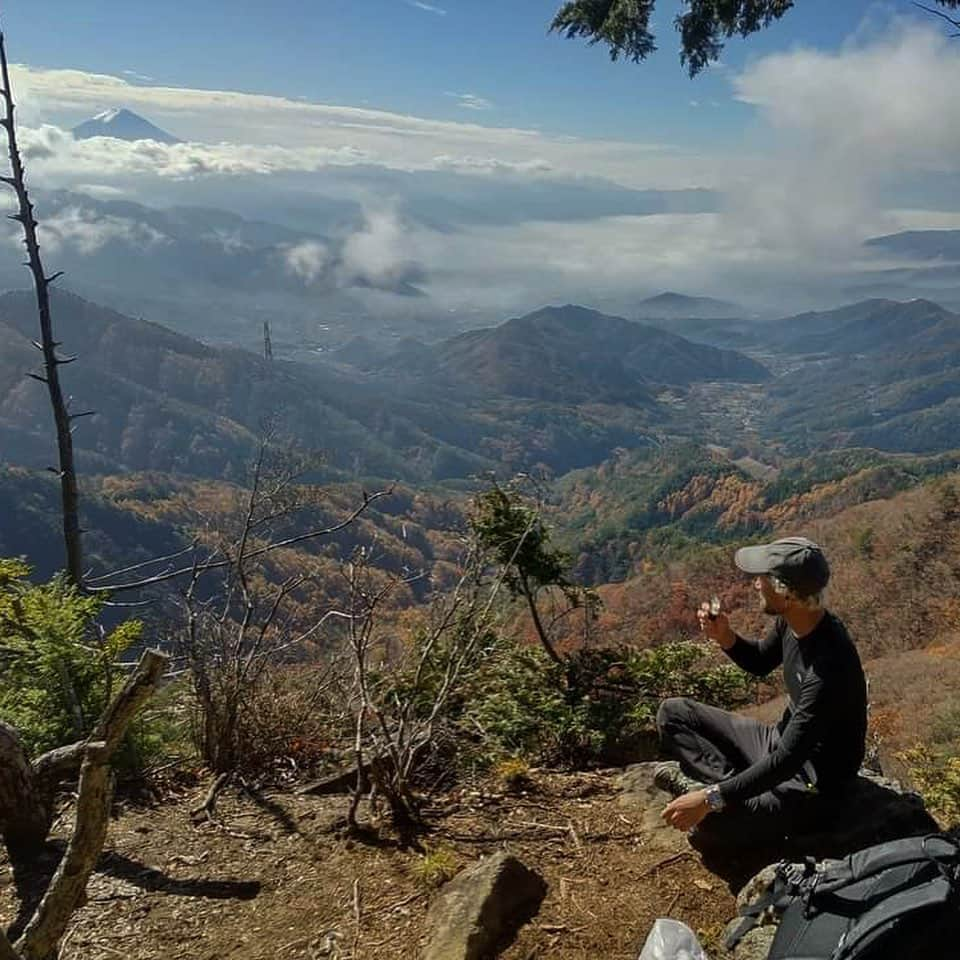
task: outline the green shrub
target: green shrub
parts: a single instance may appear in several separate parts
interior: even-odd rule
[[[20,560],[0,560],[0,717],[19,731],[29,753],[35,754],[87,736],[125,675],[114,666],[119,656],[140,638],[141,624],[137,621],[127,621],[108,633],[96,624],[104,602],[100,597],[83,595],[61,575],[40,586],[27,581],[31,569]]]
[[[126,737],[114,757],[113,763],[120,770],[135,776],[146,771],[153,765],[197,756],[191,737],[191,694],[185,681],[165,685],[155,693],[147,707],[136,716],[131,723]]]
[[[473,734],[480,759],[489,763],[512,755],[540,763],[574,765],[605,761],[639,738],[651,739],[657,707],[664,697],[686,695],[729,709],[747,702],[751,689],[750,677],[732,665],[716,662],[703,645],[686,641],[643,650],[619,649],[585,650],[571,656],[563,665],[554,664],[537,648],[501,648],[477,674],[466,697],[459,722],[466,735]]]
[[[513,757],[508,757],[497,763],[492,770],[493,777],[505,791],[512,793],[518,792],[532,786],[532,781],[530,777],[530,766],[523,758]]]
[[[454,877],[458,871],[459,865],[455,851],[449,846],[442,845],[430,848],[412,864],[411,872],[419,885],[430,889],[436,889]]]
[[[565,694],[562,668],[550,660],[541,649],[499,649],[471,680],[461,702],[462,711],[456,719],[466,737],[473,737],[476,759],[485,766],[510,756],[518,756],[549,763],[561,761],[570,744],[579,734],[578,719]]]

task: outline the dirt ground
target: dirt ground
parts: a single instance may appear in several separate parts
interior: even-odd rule
[[[635,958],[657,916],[680,918],[697,931],[710,957],[720,957],[718,942],[723,926],[735,913],[734,899],[725,881],[707,869],[680,834],[664,828],[657,815],[661,800],[626,796],[618,786],[619,770],[575,774],[535,771],[527,789],[515,794],[490,785],[474,785],[437,798],[426,812],[431,829],[420,850],[399,848],[385,829],[367,843],[345,838],[341,828],[347,798],[302,796],[290,791],[253,794],[230,788],[219,799],[216,821],[193,824],[189,811],[202,799],[210,780],[201,778],[185,786],[167,783],[164,802],[148,806],[119,802],[102,858],[88,888],[88,903],[76,914],[63,946],[62,960],[266,960],[415,959],[425,941],[427,908],[438,892],[421,878],[425,856],[450,860],[456,869],[501,849],[512,853],[545,876],[549,891],[540,911],[504,955],[505,960]],[[893,757],[947,717],[953,727],[960,688],[960,646],[914,651],[866,664],[871,680],[873,735],[894,775],[900,775]],[[23,897],[34,897],[54,868],[71,825],[72,807],[68,799],[53,833],[47,858],[16,878],[0,850],[0,922],[14,923]],[[775,701],[749,711],[770,721],[783,707]]]
[[[388,835],[369,844],[345,838],[337,828],[345,810],[345,798],[275,793],[255,796],[228,788],[217,805],[217,821],[194,825],[188,812],[202,797],[205,785],[201,784],[151,808],[122,806],[108,836],[105,852],[88,888],[88,903],[76,914],[63,946],[62,960],[172,960],[366,958],[416,958],[423,943],[427,908],[437,893],[420,878],[424,852],[398,848]],[[509,960],[540,958],[636,958],[655,918],[668,915],[687,922],[709,946],[736,911],[726,884],[703,867],[683,836],[661,826],[650,803],[627,802],[617,787],[617,771],[577,774],[534,772],[529,788],[516,795],[465,789],[440,798],[428,810],[432,833],[424,839],[426,853],[447,850],[461,867],[497,850],[507,850],[543,874],[550,888],[539,914],[504,955]],[[17,913],[19,897],[43,881],[35,872],[14,878],[7,862],[0,859],[0,919],[9,923]],[[38,871],[52,870],[71,818],[68,807],[54,832],[50,856]]]

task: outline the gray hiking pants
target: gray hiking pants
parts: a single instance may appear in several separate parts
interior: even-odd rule
[[[708,784],[716,783],[746,769],[773,751],[779,739],[779,732],[775,727],[685,698],[672,698],[664,701],[658,710],[657,724],[662,752],[678,761],[685,775]],[[722,813],[709,815],[698,829],[705,834],[716,834],[732,841],[745,840],[751,843],[775,840],[812,829],[815,821],[825,813],[823,798],[808,788],[806,779],[799,775],[771,790],[729,806]]]

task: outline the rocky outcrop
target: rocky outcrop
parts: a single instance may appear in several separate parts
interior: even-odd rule
[[[500,852],[463,871],[446,886],[431,907],[428,918],[429,933],[427,945],[422,955],[423,960],[492,960],[511,942],[518,929],[536,914],[546,894],[547,886],[542,877],[514,857]]]
[[[757,868],[767,863],[794,856],[841,857],[855,850],[891,839],[937,832],[938,826],[926,809],[919,795],[903,789],[899,783],[864,770],[830,817],[810,832],[784,839],[766,850],[758,850],[745,838],[751,858],[759,857]],[[658,814],[671,797],[654,784],[655,763],[639,763],[627,767],[618,779],[622,803],[642,809],[645,826],[655,833],[677,836],[676,832],[664,827]],[[730,853],[737,848],[736,838],[729,838]],[[755,874],[755,868],[747,876]]]
[[[778,855],[778,859],[806,856],[814,856],[825,862],[843,857],[852,852],[894,839],[937,832],[939,827],[927,811],[920,796],[902,788],[900,783],[863,770],[836,817],[819,832],[792,838],[787,848]],[[771,910],[760,918],[760,925],[745,936],[732,953],[733,960],[765,960],[776,933],[779,917]],[[738,913],[760,896],[773,881],[776,864],[770,863],[744,884],[737,897]],[[732,920],[728,932],[738,921]]]
[[[898,782],[864,770],[838,807],[834,818],[816,831],[794,839],[793,846],[802,850],[804,854],[820,857],[841,857],[856,850],[892,839],[938,832],[939,827],[924,805],[922,798],[916,793],[904,790]]]

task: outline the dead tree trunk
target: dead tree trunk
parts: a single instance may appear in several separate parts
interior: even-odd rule
[[[82,759],[74,830],[65,854],[39,906],[16,943],[11,944],[0,927],[0,960],[48,960],[55,956],[72,914],[81,901],[88,881],[102,850],[108,824],[113,783],[110,759],[123,738],[132,719],[157,687],[166,667],[166,658],[158,652],[147,651],[121,691],[106,710],[88,741],[44,755],[32,764],[27,764],[18,741],[9,728],[4,728],[2,743],[10,749],[9,759],[18,765],[19,779],[14,778],[0,765],[1,783],[9,790],[15,806],[0,813],[10,818],[18,814],[33,813],[31,829],[50,829],[45,816],[29,805],[42,795],[50,780]],[[18,795],[13,792],[19,786],[23,789]],[[0,753],[0,762],[8,757]]]
[[[27,759],[15,730],[0,721],[0,833],[12,855],[16,856],[43,843],[49,831],[53,815],[53,807],[43,796],[35,770]]]
[[[55,421],[59,458],[63,529],[66,552],[66,568],[70,580],[78,586],[82,585],[83,569],[79,515],[79,498],[72,442],[72,421],[88,413],[70,414],[60,383],[59,368],[75,359],[58,357],[56,351],[59,344],[54,338],[50,309],[49,288],[59,274],[47,276],[43,268],[32,205],[26,187],[23,167],[17,142],[14,118],[14,107],[3,35],[0,31],[0,71],[2,75],[1,96],[5,105],[5,115],[0,121],[7,134],[12,175],[0,179],[15,191],[20,209],[10,217],[21,224],[28,257],[27,265],[33,274],[40,324],[40,341],[33,342],[43,355],[44,375],[29,375],[46,385]]]

